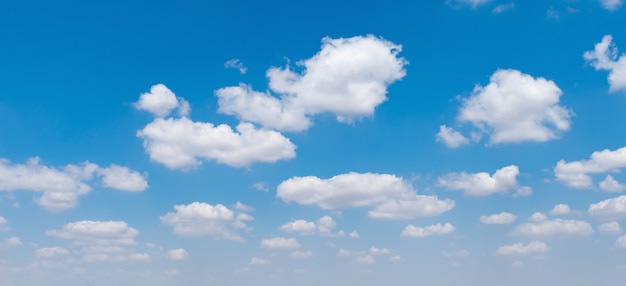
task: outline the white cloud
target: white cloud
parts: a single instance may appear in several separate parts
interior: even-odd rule
[[[23,245],[23,243],[19,237],[11,237],[6,240],[5,245],[9,247],[14,247]]]
[[[449,189],[458,190],[463,190],[465,195],[475,197],[486,196],[498,193],[506,193],[508,190],[519,187],[516,178],[519,173],[518,167],[514,165],[510,165],[496,171],[492,176],[486,172],[472,173],[450,173],[438,178],[438,184]]]
[[[188,102],[181,98],[177,98],[175,94],[163,84],[156,84],[151,87],[150,92],[141,94],[139,100],[134,105],[136,109],[147,111],[153,114],[157,117],[164,117],[169,115],[174,109],[178,108],[178,112],[181,116],[185,116],[189,113],[190,109]]]
[[[290,257],[298,259],[303,259],[311,257],[313,254],[313,252],[311,251],[294,251],[290,253]]]
[[[610,221],[612,222],[607,222],[600,225],[598,228],[599,231],[604,234],[618,234],[622,231],[620,226],[618,222],[614,221]]]
[[[477,84],[469,98],[463,100],[463,104],[456,119],[461,122],[470,122],[480,131],[490,136],[490,144],[531,141],[542,142],[557,138],[560,132],[570,130],[570,118],[573,113],[559,104],[560,97],[562,92],[554,82],[540,77],[535,79],[531,75],[523,74],[518,70],[498,70],[491,76],[489,85],[483,87]]]
[[[469,139],[464,136],[459,132],[453,129],[448,127],[445,125],[441,125],[439,133],[437,133],[436,138],[437,142],[442,142],[450,148],[456,148],[462,145],[469,143]]]
[[[484,224],[509,224],[515,221],[517,217],[514,215],[510,213],[506,212],[502,212],[498,214],[494,214],[487,216],[481,216],[480,218],[480,222]]]
[[[8,225],[8,220],[5,218],[1,216],[0,217],[0,231],[9,231],[11,229]]]
[[[601,219],[620,219],[626,217],[626,197],[625,195],[614,198],[605,200],[594,204],[590,204],[587,212],[590,216]]]
[[[349,234],[349,238],[355,238],[353,239],[360,238],[360,236],[358,232],[357,231],[353,231]]]
[[[584,221],[572,220],[555,219],[551,220],[545,220],[529,223],[519,224],[511,233],[511,235],[516,235],[532,237],[559,238],[566,238],[587,236],[593,233],[593,230],[590,224]]]
[[[558,204],[554,206],[554,207],[550,212],[549,210],[549,214],[554,215],[565,215],[570,213],[571,211],[569,206],[565,204]]]
[[[138,172],[133,171],[128,168],[113,164],[107,168],[100,168],[97,172],[103,176],[102,181],[104,186],[110,188],[119,190],[136,192],[137,191],[143,191],[148,188],[147,182],[143,176]]]
[[[620,8],[623,3],[623,0],[599,0],[600,4],[607,10],[612,11],[614,11]]]
[[[304,235],[305,234],[311,234],[315,232],[317,228],[316,224],[313,222],[309,222],[305,220],[296,220],[291,222],[290,222],[283,225],[279,227],[279,229],[285,232],[290,233],[296,233]]]
[[[63,211],[77,206],[79,197],[90,192],[93,188],[88,184],[96,175],[102,176],[104,186],[112,189],[127,190],[132,187],[134,191],[144,190],[147,186],[147,182],[140,174],[125,167],[113,165],[109,168],[101,168],[97,165],[86,161],[78,165],[69,164],[61,169],[41,165],[39,157],[34,157],[27,160],[26,164],[11,164],[8,160],[0,159],[0,191],[12,191],[21,190],[41,192],[42,196],[36,199],[35,202],[45,208],[52,211]],[[125,171],[126,177],[120,177],[117,173],[109,174],[118,169]],[[128,181],[131,176],[133,181]]]
[[[626,91],[626,55],[620,55],[618,59],[618,50],[616,46],[612,41],[613,39],[611,35],[605,35],[600,43],[597,43],[593,51],[586,51],[582,57],[597,70],[606,70],[610,71],[608,78],[610,92],[615,92],[621,90]],[[606,3],[615,3],[619,2],[621,6],[621,1],[617,1],[605,0]]]
[[[360,264],[371,264],[375,263],[375,260],[373,256],[369,255],[363,255],[365,256],[360,256],[355,259],[356,262]]]
[[[497,14],[513,9],[515,7],[515,3],[511,2],[512,3],[505,4],[501,4],[495,7],[492,11],[492,13]]]
[[[229,68],[231,68],[239,70],[240,74],[244,75],[247,71],[247,69],[242,62],[238,59],[231,59],[227,61],[226,61],[224,65],[224,67]]]
[[[263,239],[261,243],[261,247],[263,248],[282,249],[297,249],[301,246],[295,238],[274,237],[276,238],[267,239]]]
[[[271,263],[270,261],[265,259],[254,257],[248,262],[248,265],[266,265]]]
[[[516,243],[512,245],[504,246],[499,247],[495,254],[502,255],[523,255],[543,253],[550,251],[550,248],[544,243],[540,241],[534,241],[526,245],[521,244],[523,243]]]
[[[440,200],[435,196],[416,195],[411,185],[403,179],[390,174],[358,173],[353,172],[335,176],[329,179],[321,179],[315,176],[301,177],[294,177],[282,182],[277,188],[277,196],[287,203],[294,202],[304,205],[316,205],[323,209],[333,209],[355,207],[373,206],[376,208],[368,213],[371,218],[382,219],[406,219],[421,216],[435,216],[454,208],[454,200]]]
[[[126,222],[122,221],[93,221],[85,220],[65,224],[60,230],[47,230],[46,235],[65,240],[72,240],[72,247],[78,247],[77,254],[81,255],[84,262],[111,261],[125,261],[129,260],[138,261],[147,261],[151,258],[146,254],[136,253],[134,247],[138,244],[134,238],[140,234],[136,229],[128,226]]]
[[[236,216],[234,212],[223,205],[219,204],[214,206],[206,203],[196,202],[186,205],[174,205],[175,212],[171,212],[160,217],[161,221],[165,224],[173,226],[173,233],[184,236],[209,236],[228,240],[241,241],[243,240],[241,236],[235,232],[234,228],[241,229],[246,227],[244,220],[249,220],[254,219],[248,215],[242,216],[242,213]]]
[[[321,51],[309,59],[298,62],[303,72],[294,72],[290,67],[280,68],[270,68],[267,72],[270,90],[279,96],[275,96],[269,92],[258,92],[243,84],[239,86],[222,88],[215,92],[219,99],[219,112],[235,116],[242,120],[255,122],[269,128],[288,131],[302,131],[311,126],[310,116],[322,113],[334,114],[338,121],[350,123],[357,119],[373,115],[376,108],[386,100],[387,86],[404,77],[406,61],[398,56],[401,50],[401,46],[373,36],[358,37],[334,39],[323,38]]]
[[[324,216],[317,220],[317,228],[321,236],[322,235],[329,236],[333,235],[332,232],[336,227],[336,223],[332,217],[328,216]]]
[[[393,255],[395,256],[391,256],[389,260],[393,262],[398,262],[402,260],[401,256],[397,255]]]
[[[610,175],[607,175],[605,179],[601,182],[599,184],[600,189],[607,192],[620,192],[626,189],[626,186],[625,186],[621,184]]]
[[[535,212],[530,216],[528,220],[534,222],[540,222],[545,221],[548,219],[546,215],[540,212]]]
[[[253,188],[260,191],[267,192],[269,191],[269,188],[265,182],[257,182],[252,185],[252,189]]]
[[[600,151],[596,151],[592,153],[589,160],[584,160],[568,162],[560,160],[554,168],[554,172],[557,180],[564,184],[574,188],[589,188],[593,187],[593,180],[589,174],[593,174],[619,171],[619,169],[626,167],[626,147],[621,148],[613,151],[607,149]],[[617,186],[608,177],[604,182],[604,187],[608,191]]]
[[[626,248],[626,235],[621,235],[616,241],[615,245],[619,248]]]
[[[66,256],[70,254],[70,251],[62,247],[51,247],[47,248],[40,248],[36,250],[36,254],[38,257],[45,258],[50,258],[60,256]]]
[[[237,201],[235,205],[234,204],[234,209],[237,210],[245,212],[251,212],[255,210],[253,207],[246,205],[238,201]]]
[[[168,258],[172,260],[183,260],[187,259],[188,255],[187,251],[186,250],[182,248],[180,248],[176,249],[168,250],[167,255]]]
[[[369,254],[373,256],[378,256],[387,255],[391,253],[387,248],[381,248],[371,247],[369,250]]]
[[[151,160],[161,163],[171,169],[185,169],[200,165],[200,159],[213,160],[234,167],[244,167],[256,162],[272,163],[281,160],[291,159],[295,157],[296,146],[287,138],[278,132],[264,129],[256,129],[251,123],[240,123],[234,131],[230,126],[223,124],[216,126],[210,123],[192,121],[188,118],[158,118],[137,132],[137,136],[143,139],[145,150],[149,153]]]
[[[463,5],[471,6],[474,10],[475,9],[480,6],[490,2],[493,0],[446,0],[446,2],[450,4]]]
[[[401,235],[404,237],[417,238],[423,238],[428,237],[434,235],[443,235],[451,233],[455,231],[455,227],[449,223],[442,224],[435,224],[424,228],[415,226],[411,224],[405,227]]]

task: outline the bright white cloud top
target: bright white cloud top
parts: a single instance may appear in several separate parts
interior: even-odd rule
[[[594,50],[585,52],[583,56],[596,70],[608,70],[609,72],[608,81],[610,86],[609,91],[614,92],[622,90],[626,91],[626,55],[622,55],[618,57],[618,50],[616,46],[612,41],[613,41],[612,35],[605,35],[600,43],[596,43]],[[621,1],[603,1],[606,7],[617,7],[621,5]]]
[[[519,175],[519,168],[513,164],[502,168],[498,170],[492,175],[485,172],[473,173],[450,173],[443,176],[439,177],[438,182],[439,185],[448,189],[455,190],[462,190],[466,196],[477,197],[487,196],[499,193],[506,193],[510,190],[518,188],[517,176]]]
[[[494,214],[487,216],[481,216],[480,218],[480,222],[484,224],[508,224],[512,223],[516,220],[517,216],[507,212],[502,212],[498,214]]]
[[[607,149],[600,151],[593,152],[588,160],[584,160],[568,162],[560,160],[554,168],[554,172],[557,180],[571,187],[583,189],[594,187],[593,180],[590,174],[606,173],[619,171],[622,168],[626,167],[626,146],[613,151]],[[614,192],[619,191],[623,187],[610,175],[607,176],[600,186],[602,190]]]

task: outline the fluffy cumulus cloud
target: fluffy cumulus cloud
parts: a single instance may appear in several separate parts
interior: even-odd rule
[[[626,217],[626,196],[623,195],[618,197],[601,201],[590,205],[587,212],[591,216],[595,218],[602,219],[620,219]]]
[[[514,143],[527,141],[542,142],[557,138],[561,132],[569,130],[571,121],[572,112],[559,104],[562,92],[554,82],[541,77],[537,78],[516,70],[506,69],[508,70],[498,70],[491,76],[489,85],[483,87],[479,85],[474,88],[469,98],[464,99],[457,118],[459,122],[471,123],[479,131],[489,136],[489,144]]]
[[[178,108],[178,113],[182,116],[187,116],[190,110],[189,103],[182,98],[178,97],[168,88],[162,84],[156,84],[151,87],[150,92],[141,94],[139,100],[134,104],[135,108],[152,113],[155,117],[164,117],[170,115],[173,110]]]
[[[263,248],[278,249],[297,249],[301,246],[299,242],[294,238],[274,237],[276,238],[264,239],[261,242],[261,247]]]
[[[480,222],[484,224],[508,224],[512,223],[516,220],[516,216],[510,213],[506,212],[502,212],[498,214],[494,214],[487,216],[481,216],[480,218]]]
[[[194,202],[187,205],[174,205],[175,212],[170,212],[160,217],[162,223],[173,226],[173,233],[184,236],[208,236],[221,239],[239,241],[243,241],[241,235],[237,233],[237,230],[244,229],[249,229],[245,222],[255,219],[244,213],[237,213],[223,205],[219,204],[214,206],[206,203],[198,202]]]
[[[622,232],[621,227],[619,223],[615,221],[611,221],[611,222],[602,223],[598,228],[599,231],[604,234],[618,234]]]
[[[436,224],[428,226],[423,228],[421,227],[417,227],[411,224],[405,227],[405,228],[401,234],[401,236],[405,237],[414,238],[423,238],[435,235],[443,235],[452,233],[456,230],[454,226],[449,223],[443,224]]]
[[[540,238],[568,238],[588,236],[594,232],[590,224],[584,221],[556,219],[550,220],[543,219],[543,220],[518,225],[511,233],[511,235],[515,235]]]
[[[562,160],[558,161],[554,169],[555,176],[558,181],[568,186],[581,189],[594,187],[593,179],[589,174],[595,174],[619,171],[622,168],[626,167],[626,146],[615,150],[605,150],[593,152],[588,160],[584,160],[568,162]],[[602,183],[602,190],[613,192],[622,190],[623,186],[612,177],[607,177]]]
[[[611,35],[605,35],[600,43],[596,43],[594,50],[585,52],[583,56],[587,62],[597,70],[605,70],[609,71],[608,81],[609,83],[609,92],[615,92],[621,90],[626,92],[626,55],[620,55],[618,58],[618,51]],[[603,3],[611,3],[613,7],[617,8],[622,3],[621,0],[604,0]]]
[[[123,221],[92,221],[85,220],[65,224],[60,230],[49,230],[45,233],[49,236],[65,240],[70,240],[72,247],[77,248],[76,253],[81,256],[82,260],[86,262],[109,261],[146,261],[150,260],[150,255],[143,253],[138,253],[134,250],[137,243],[135,239],[139,234],[137,230],[129,226]],[[68,254],[61,248],[45,248],[38,251],[38,255],[44,257],[49,256],[64,255]]]
[[[373,210],[368,213],[371,218],[380,219],[406,219],[418,217],[436,216],[450,210],[454,207],[454,201],[448,199],[440,200],[435,196],[417,195],[410,184],[401,178],[391,174],[357,173],[352,172],[345,174],[338,175],[329,179],[322,179],[314,176],[302,177],[294,177],[282,182],[277,188],[277,196],[285,202],[293,202],[304,205],[316,205],[324,209],[333,209],[374,206]]]
[[[613,176],[609,175],[607,175],[605,179],[601,182],[599,184],[600,189],[606,192],[619,192],[623,191],[626,187],[622,184],[619,183]]]
[[[549,252],[550,248],[546,244],[540,241],[534,241],[524,246],[522,243],[516,243],[511,245],[503,246],[499,247],[495,254],[502,255],[520,255],[537,254]]]
[[[291,159],[295,157],[295,145],[287,138],[278,132],[264,129],[258,129],[249,123],[240,123],[234,131],[230,126],[224,124],[216,126],[211,123],[195,122],[184,116],[183,118],[158,118],[137,132],[137,136],[144,140],[144,147],[153,161],[161,163],[172,169],[182,169],[195,167],[201,164],[201,159],[212,160],[234,167],[244,167],[256,162],[272,163],[281,160]]]
[[[323,236],[341,236],[344,232],[339,232],[335,233],[333,232],[337,225],[333,218],[329,216],[325,216],[314,222],[310,222],[302,219],[289,222],[279,227],[279,229],[285,232],[290,233],[297,233],[301,235],[307,235],[317,233]]]
[[[186,250],[182,248],[180,248],[176,249],[168,250],[167,255],[168,258],[172,260],[183,260],[187,259],[188,255],[187,251]]]
[[[456,148],[462,145],[469,143],[469,139],[464,136],[459,132],[453,129],[448,127],[445,125],[441,125],[439,133],[438,132],[436,136],[436,140],[445,144],[450,148]]]
[[[89,183],[96,177],[100,177],[104,186],[108,188],[125,191],[144,191],[148,186],[145,177],[137,172],[114,164],[106,168],[102,168],[97,165],[87,161],[78,165],[71,164],[61,168],[42,165],[38,156],[30,159],[24,164],[13,164],[8,160],[0,159],[0,191],[14,191],[23,190],[43,193],[40,197],[35,199],[36,203],[49,210],[56,211],[63,211],[77,206],[79,197],[90,192],[93,188]]]
[[[623,0],[599,0],[600,4],[606,9],[610,11],[614,11],[621,7],[623,3]]]
[[[565,215],[570,213],[571,211],[569,206],[565,204],[557,204],[549,213],[549,214],[554,215]]]
[[[215,92],[219,102],[219,112],[235,116],[244,121],[254,122],[269,128],[286,131],[301,131],[311,127],[310,116],[326,113],[334,115],[338,121],[349,123],[360,118],[373,115],[377,106],[387,100],[386,93],[389,85],[405,76],[404,66],[408,63],[398,55],[401,50],[401,46],[374,36],[356,36],[358,37],[336,39],[324,38],[319,52],[311,58],[298,62],[300,72],[296,72],[289,67],[281,68],[270,68],[267,72],[271,92],[259,92],[244,84],[220,89]]]
[[[518,183],[516,178],[519,173],[518,167],[514,165],[509,165],[498,170],[492,175],[485,172],[473,173],[450,173],[438,178],[438,184],[443,187],[453,190],[463,190],[466,196],[476,197],[487,196],[498,193],[505,193],[509,190],[518,188]]]

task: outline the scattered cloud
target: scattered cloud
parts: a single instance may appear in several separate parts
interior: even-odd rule
[[[245,221],[254,219],[246,214],[242,214],[236,215],[236,213],[225,206],[220,204],[214,206],[206,203],[196,202],[186,205],[174,205],[175,212],[171,212],[160,217],[161,222],[167,225],[173,226],[173,233],[184,236],[209,236],[222,239],[237,241],[243,241],[243,239],[236,231],[236,229],[241,229],[246,227]]]
[[[499,14],[512,9],[515,7],[515,3],[511,2],[511,3],[504,4],[500,4],[495,7],[492,11],[493,14]]]
[[[47,248],[40,248],[36,250],[36,255],[41,258],[45,258],[49,259],[55,257],[64,257],[70,255],[70,251],[68,249],[61,247],[49,247]]]
[[[302,177],[294,177],[282,182],[277,188],[277,196],[285,202],[294,202],[304,205],[316,205],[323,209],[334,209],[356,207],[374,206],[375,208],[368,212],[369,217],[376,219],[408,219],[418,217],[436,216],[450,210],[454,207],[454,201],[448,199],[440,200],[435,196],[416,195],[410,183],[394,175],[369,173],[356,173],[352,172],[335,176],[329,179],[322,179],[314,176]]]
[[[107,168],[101,168],[96,164],[86,161],[77,165],[70,164],[60,169],[53,167],[41,165],[39,157],[34,157],[27,160],[26,164],[13,164],[5,159],[0,159],[0,191],[12,191],[23,190],[43,193],[40,197],[35,199],[36,203],[50,211],[63,211],[77,206],[79,197],[92,191],[92,186],[87,184],[97,176],[102,177],[102,184],[108,188],[125,191],[144,191],[148,186],[145,177],[135,171],[114,164]]]
[[[607,175],[605,179],[601,182],[599,184],[600,189],[606,192],[619,192],[623,191],[626,187],[625,185],[621,184],[610,175]]]
[[[587,213],[591,216],[595,218],[602,219],[620,219],[626,217],[626,196],[623,195],[615,198],[604,200],[594,204],[590,204]]]
[[[355,261],[360,264],[366,264],[364,265],[373,264],[376,262],[375,258],[371,255],[364,255],[356,258]]]
[[[182,248],[180,248],[176,249],[168,250],[167,255],[167,256],[169,259],[178,261],[187,259],[188,255],[187,251],[186,250]]]
[[[288,233],[297,233],[301,235],[308,235],[316,233],[323,236],[343,236],[340,234],[344,232],[333,233],[333,230],[337,227],[336,223],[332,217],[328,216],[324,216],[319,219],[315,222],[311,222],[301,219],[292,221],[281,226],[278,228],[281,230]]]
[[[462,145],[470,143],[469,139],[464,136],[459,132],[453,129],[448,127],[445,125],[441,125],[439,133],[438,132],[436,136],[436,140],[445,144],[450,148],[457,148]]]
[[[551,250],[544,242],[538,241],[534,241],[526,245],[521,244],[523,243],[516,243],[512,245],[504,246],[499,247],[495,254],[502,255],[521,255],[536,254],[545,253]]]
[[[354,238],[352,239],[360,238],[360,236],[358,232],[354,231],[353,231],[349,234],[349,238]]]
[[[267,239],[263,239],[261,243],[261,247],[263,248],[280,249],[296,249],[300,248],[300,244],[295,238],[291,238],[275,237],[276,238]]]
[[[621,90],[626,92],[626,55],[621,54],[618,58],[618,50],[615,44],[613,43],[613,39],[611,35],[605,35],[600,43],[597,43],[593,51],[587,51],[582,55],[586,61],[597,70],[605,70],[610,71],[608,78],[609,86],[609,92],[615,92]],[[621,6],[621,1],[612,1],[608,0],[603,2],[610,3],[619,3]]]
[[[588,188],[592,188],[594,184],[590,174],[594,174],[611,172],[615,172],[622,168],[626,167],[626,147],[621,148],[613,151],[606,149],[601,151],[597,151],[592,153],[589,160],[566,162],[563,160],[558,161],[554,169],[555,176],[558,181],[568,186],[581,189]],[[612,183],[613,177],[604,179],[604,186],[605,190],[614,190],[619,184]]]
[[[329,113],[334,115],[339,122],[351,123],[358,119],[373,115],[377,106],[387,100],[386,94],[388,85],[404,77],[406,73],[404,66],[408,63],[398,55],[403,47],[372,35],[337,39],[323,38],[321,51],[311,58],[297,63],[303,72],[295,72],[289,67],[282,68],[272,67],[267,72],[270,91],[262,92],[254,91],[251,86],[244,84],[215,90],[219,103],[219,112],[235,116],[241,120],[256,123],[268,128],[285,131],[302,131],[308,129],[312,124],[310,117],[317,114]]]
[[[569,130],[571,122],[570,118],[574,112],[558,104],[562,92],[554,82],[541,77],[536,78],[532,76],[513,69],[499,69],[491,76],[490,83],[486,86],[476,85],[469,98],[463,99],[457,118],[458,122],[470,122],[477,130],[489,136],[489,144],[518,143],[527,141],[542,142],[558,138],[561,132]]]
[[[239,70],[240,74],[246,74],[247,70],[247,69],[242,62],[238,59],[231,59],[227,61],[226,61],[223,67],[235,69]]]
[[[472,8],[472,9],[476,9],[478,7],[488,3],[492,1],[493,0],[446,0],[446,3],[457,7],[468,6]]]
[[[415,226],[410,224],[404,229],[401,235],[404,237],[415,238],[423,238],[428,237],[434,235],[443,235],[451,233],[456,230],[454,226],[449,223],[443,224],[436,224],[428,226],[424,228]]]
[[[618,222],[614,221],[609,222],[603,223],[598,227],[599,232],[605,234],[618,234],[622,232],[621,228]]]
[[[492,175],[485,172],[475,173],[450,173],[438,178],[438,185],[453,190],[463,190],[466,196],[475,197],[487,196],[498,193],[505,193],[509,190],[514,189],[518,187],[518,183],[516,178],[519,173],[518,167],[514,165],[508,166],[498,170]]]
[[[465,250],[460,250],[451,252],[445,251],[443,251],[442,254],[445,257],[465,257],[470,255],[469,251]]]
[[[518,225],[510,234],[515,235],[540,238],[570,238],[587,236],[593,233],[593,230],[590,224],[584,221],[572,220],[555,219],[551,220],[544,220],[528,223]]]
[[[626,235],[623,235],[618,238],[617,237],[616,244],[615,242],[616,247],[621,248],[626,248]]]
[[[294,251],[290,253],[290,257],[292,258],[299,259],[305,259],[310,257],[314,254],[313,253],[312,251]]]
[[[599,1],[603,8],[610,11],[614,11],[618,9],[622,6],[623,2],[623,0],[599,0]]]
[[[553,209],[550,211],[549,212],[550,215],[566,215],[570,213],[571,211],[569,206],[565,204],[556,204]]]
[[[510,213],[506,212],[502,212],[498,214],[494,214],[487,216],[481,216],[480,218],[480,222],[484,224],[508,224],[512,223],[516,220],[516,216]]]
[[[248,265],[266,265],[271,263],[270,261],[265,259],[254,257],[248,262]]]
[[[178,114],[182,116],[187,116],[191,110],[188,102],[182,98],[178,97],[168,88],[162,84],[157,84],[150,87],[150,92],[141,94],[139,100],[134,105],[135,109],[146,111],[151,113],[157,117],[164,117],[170,115],[174,109],[178,109]]]

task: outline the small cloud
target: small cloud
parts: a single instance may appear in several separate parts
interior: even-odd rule
[[[248,262],[248,265],[266,265],[271,263],[270,261],[265,259],[254,257]]]
[[[247,71],[247,69],[239,59],[231,59],[227,61],[226,61],[224,65],[227,68],[229,68],[238,69],[241,75],[245,74]]]
[[[269,191],[269,188],[265,182],[257,182],[252,185],[252,189],[253,188],[260,191],[267,192]]]
[[[353,231],[349,234],[349,238],[355,238],[353,239],[360,238],[360,236],[358,232],[354,231]]]
[[[499,14],[508,10],[510,10],[514,8],[515,7],[515,3],[511,2],[512,3],[505,4],[501,4],[495,7],[492,11],[493,14]]]

